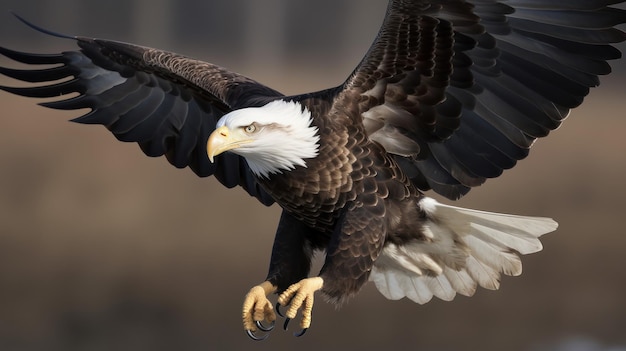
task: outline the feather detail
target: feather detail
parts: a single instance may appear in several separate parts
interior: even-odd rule
[[[257,125],[259,130],[255,132],[250,142],[242,145],[230,151],[245,158],[252,172],[258,177],[267,178],[272,174],[293,170],[296,166],[307,167],[305,159],[316,158],[319,152],[319,138],[318,128],[312,125],[312,119],[311,112],[299,103],[278,99],[260,107],[252,107],[236,110],[225,115],[218,121],[216,127],[227,126],[231,131],[251,125]]]
[[[431,236],[428,240],[411,242],[404,245],[388,244],[374,266],[370,278],[382,294],[389,299],[398,299],[406,297],[420,304],[428,302],[434,296],[447,301],[452,300],[457,293],[467,296],[472,296],[478,286],[492,290],[499,289],[501,274],[518,277],[522,272],[522,265],[518,254],[527,254],[540,251],[542,247],[539,237],[556,229],[558,223],[548,218],[520,216],[480,211],[440,204],[429,198],[423,198],[420,202],[420,206],[427,216],[425,229]]]

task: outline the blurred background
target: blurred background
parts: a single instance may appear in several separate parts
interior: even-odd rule
[[[458,202],[462,206],[494,211],[554,217],[560,224],[559,230],[544,237],[544,251],[524,257],[524,275],[514,278],[504,277],[500,291],[479,290],[473,298],[457,297],[452,303],[434,300],[422,307],[407,300],[387,301],[371,284],[339,311],[318,298],[311,330],[302,339],[277,329],[265,343],[252,343],[242,331],[240,306],[247,290],[264,279],[280,211],[277,206],[265,208],[240,189],[224,189],[215,179],[199,179],[189,170],[176,170],[163,159],[146,158],[136,145],[117,142],[104,128],[65,122],[81,112],[56,111],[37,106],[38,101],[0,93],[0,350],[229,350],[324,349],[515,350],[626,350],[626,255],[626,235],[623,229],[626,167],[625,61],[613,62],[614,75],[602,78],[602,87],[594,89],[582,107],[575,109],[562,128],[536,143],[530,157],[498,179],[491,180]],[[82,0],[0,0],[0,45],[24,51],[48,53],[76,49],[72,42],[46,36],[25,27],[10,15],[9,9],[44,27],[63,33],[112,39],[165,49],[216,63],[253,78],[289,95],[339,85],[363,56],[380,26],[386,5],[384,0],[181,0],[88,1]],[[1,76],[0,84],[13,85],[17,83]],[[0,57],[0,65],[13,65]]]

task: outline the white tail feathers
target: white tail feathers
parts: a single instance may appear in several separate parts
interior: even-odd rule
[[[420,304],[428,302],[435,296],[447,301],[452,300],[457,293],[467,296],[472,296],[478,285],[491,290],[498,289],[501,274],[516,276],[522,273],[522,265],[518,254],[528,254],[540,251],[543,247],[538,238],[542,235],[554,231],[558,226],[556,222],[548,218],[519,216],[473,210],[440,204],[433,199],[425,198],[420,201],[420,205],[427,214],[427,221],[424,236],[431,240],[412,242],[401,246],[390,244],[386,245],[371,272],[370,279],[384,296],[390,299],[399,299],[405,296]]]

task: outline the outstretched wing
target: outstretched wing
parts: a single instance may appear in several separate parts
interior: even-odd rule
[[[614,0],[562,1],[558,0],[460,1],[391,0],[380,32],[369,51],[345,84],[335,89],[295,98],[330,97],[326,100],[337,108],[350,108],[359,112],[357,121],[363,123],[370,138],[382,144],[419,188],[424,190],[431,189],[451,199],[459,198],[474,187],[512,167],[527,155],[535,139],[545,136],[560,125],[571,109],[579,105],[592,87],[599,84],[598,75],[609,74],[610,68],[606,61],[621,57],[620,52],[609,44],[626,40],[625,33],[612,27],[626,22],[626,12],[608,6],[622,1]]]
[[[46,84],[30,87],[20,88],[0,86],[1,90],[28,97],[59,97],[67,94],[78,93],[75,97],[59,101],[42,103],[46,107],[67,110],[90,108],[90,113],[72,120],[79,123],[105,125],[120,141],[137,142],[146,155],[156,157],[164,155],[171,164],[179,168],[189,167],[198,175],[202,177],[213,175],[227,187],[242,186],[248,193],[267,205],[273,203],[273,199],[259,187],[243,158],[232,154],[226,154],[210,164],[206,151],[207,138],[215,128],[216,121],[224,114],[236,108],[262,105],[283,95],[246,77],[228,71],[218,66],[160,50],[111,41],[78,37],[72,37],[81,50],[49,55],[23,53],[0,47],[0,54],[21,63],[46,67],[39,69],[11,69],[0,66],[0,73],[21,81]]]

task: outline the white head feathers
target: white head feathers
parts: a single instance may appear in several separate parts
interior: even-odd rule
[[[319,147],[318,127],[311,126],[312,120],[310,111],[297,102],[289,102],[282,100],[275,100],[261,107],[245,108],[233,111],[223,116],[217,123],[217,128],[225,126],[231,131],[242,130],[249,136],[248,142],[230,151],[244,157],[253,173],[261,177],[267,177],[271,174],[291,170],[298,166],[306,167],[306,159],[313,158],[318,155]]]

